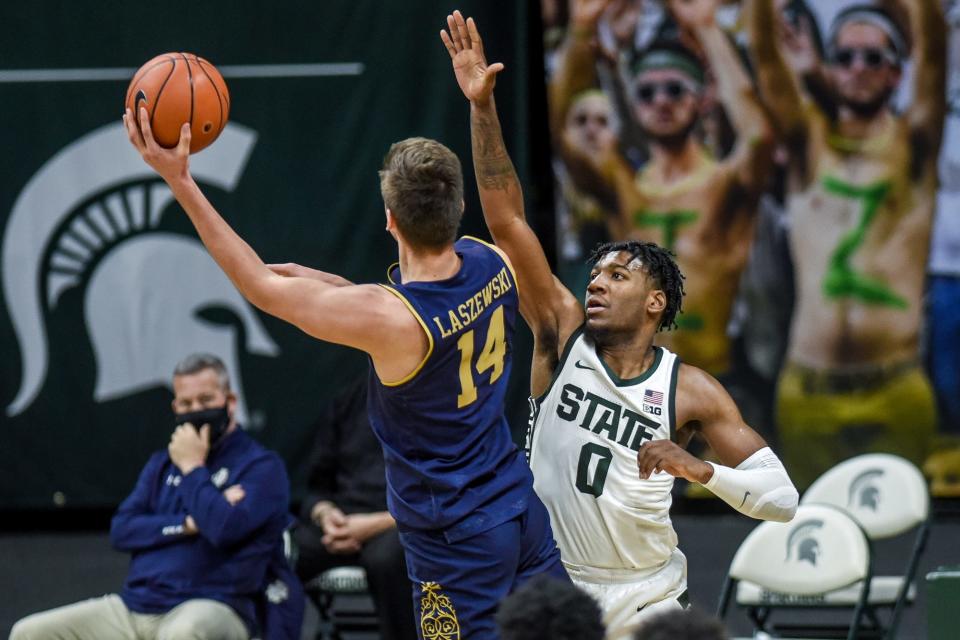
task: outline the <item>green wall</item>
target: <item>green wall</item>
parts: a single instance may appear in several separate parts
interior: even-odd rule
[[[350,76],[227,78],[232,98],[231,120],[248,156],[231,155],[223,138],[195,159],[196,167],[222,143],[219,162],[239,166],[235,185],[206,183],[205,190],[230,223],[269,262],[293,261],[341,274],[355,281],[378,281],[397,252],[385,231],[376,171],[390,143],[408,136],[429,136],[447,143],[463,160],[469,187],[464,232],[485,236],[471,173],[467,104],[458,90],[438,33],[451,6],[437,2],[336,2],[21,3],[2,8],[6,36],[0,43],[0,103],[6,124],[0,133],[0,224],[4,294],[0,310],[0,508],[108,507],[122,500],[151,451],[165,446],[171,429],[169,367],[157,377],[157,363],[186,354],[206,334],[236,359],[251,431],[286,458],[299,493],[314,420],[335,392],[367,367],[361,355],[312,340],[290,326],[238,303],[215,283],[187,296],[198,281],[185,266],[198,259],[195,233],[176,204],[164,205],[151,223],[119,225],[70,268],[55,265],[72,224],[96,228],[95,218],[120,202],[129,224],[136,200],[157,184],[137,158],[124,156],[111,142],[77,155],[75,141],[120,120],[127,80],[18,81],[13,69],[133,69],[159,52],[191,50],[220,66],[358,62],[364,71]],[[458,5],[480,23],[489,57],[507,63],[497,96],[507,138],[523,180],[527,177],[527,3],[472,1]],[[522,431],[530,337],[523,328],[517,351],[510,416],[515,432]],[[193,338],[171,339],[171,327],[191,327]],[[109,179],[100,178],[97,162],[115,167]],[[167,251],[168,246],[183,252],[183,260]],[[140,244],[154,253],[137,253]]]

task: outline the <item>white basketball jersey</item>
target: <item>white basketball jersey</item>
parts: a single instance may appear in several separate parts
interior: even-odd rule
[[[640,480],[637,457],[642,442],[675,438],[675,395],[679,358],[662,347],[657,347],[654,362],[642,376],[622,381],[601,359],[592,343],[579,329],[569,340],[548,391],[538,400],[533,400],[528,445],[535,490],[547,508],[564,563],[608,569],[647,569],[664,565],[676,547],[677,539],[669,514],[674,477],[662,472]]]

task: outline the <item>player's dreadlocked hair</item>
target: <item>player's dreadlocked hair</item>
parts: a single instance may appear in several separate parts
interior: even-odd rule
[[[611,252],[625,251],[640,261],[649,277],[653,279],[657,287],[665,292],[667,301],[657,330],[669,330],[677,327],[676,316],[682,312],[682,299],[685,294],[683,281],[684,277],[676,263],[672,252],[652,242],[631,240],[625,241],[601,243],[593,251],[588,260],[589,265],[595,265],[602,257]]]

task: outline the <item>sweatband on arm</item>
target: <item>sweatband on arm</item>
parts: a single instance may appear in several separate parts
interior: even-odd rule
[[[782,522],[790,521],[796,512],[799,496],[780,460],[769,447],[764,447],[750,456],[734,469],[710,462],[714,471],[712,477],[704,486],[735,509],[752,518]]]

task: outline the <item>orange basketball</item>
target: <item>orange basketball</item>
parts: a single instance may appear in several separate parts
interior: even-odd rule
[[[166,53],[151,59],[135,73],[126,93],[125,106],[133,112],[135,121],[139,124],[139,107],[146,107],[153,136],[162,147],[171,148],[177,146],[181,126],[189,121],[191,129],[190,153],[194,153],[208,146],[218,137],[228,120],[230,100],[226,84],[217,69],[206,60],[190,53]]]

